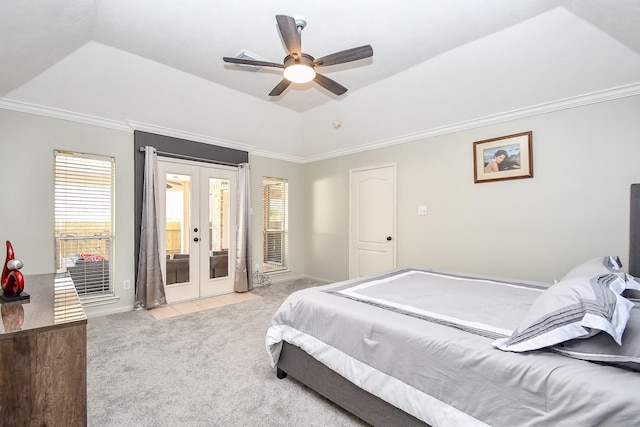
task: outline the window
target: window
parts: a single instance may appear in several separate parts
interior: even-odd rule
[[[263,272],[270,272],[288,269],[288,181],[284,179],[263,177],[263,184]]]
[[[80,297],[107,295],[112,293],[110,266],[113,244],[114,158],[61,151],[55,151],[54,203],[55,207],[55,243],[56,271],[60,273],[69,272]]]

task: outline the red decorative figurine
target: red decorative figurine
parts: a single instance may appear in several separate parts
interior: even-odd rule
[[[6,297],[10,297],[20,295],[24,289],[24,276],[19,270],[23,265],[23,261],[15,259],[13,248],[10,241],[6,241],[7,255],[2,274],[0,283]]]

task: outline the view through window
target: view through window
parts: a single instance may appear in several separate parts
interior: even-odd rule
[[[273,271],[286,270],[288,267],[288,182],[286,179],[263,177],[263,271],[268,273]]]
[[[69,272],[80,297],[112,294],[110,267],[112,256],[113,228],[114,158],[62,151],[55,151],[54,203],[55,207],[55,254],[56,272],[60,273]]]

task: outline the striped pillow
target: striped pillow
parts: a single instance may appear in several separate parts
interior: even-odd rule
[[[578,277],[561,281],[553,285],[536,299],[527,313],[511,336],[494,341],[493,345],[504,351],[522,352],[543,348],[578,338],[582,339],[591,337],[602,331],[607,332],[619,345],[633,304],[620,295],[624,280],[618,274],[606,274],[589,278]]]

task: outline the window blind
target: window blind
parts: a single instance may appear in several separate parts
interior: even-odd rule
[[[283,270],[288,268],[288,180],[277,178],[270,178],[264,177],[263,183],[263,271],[268,272]]]
[[[108,157],[61,151],[55,151],[55,164],[54,193],[55,215],[56,272],[69,272],[80,297],[111,293],[110,262],[112,252],[113,230],[114,158]]]

